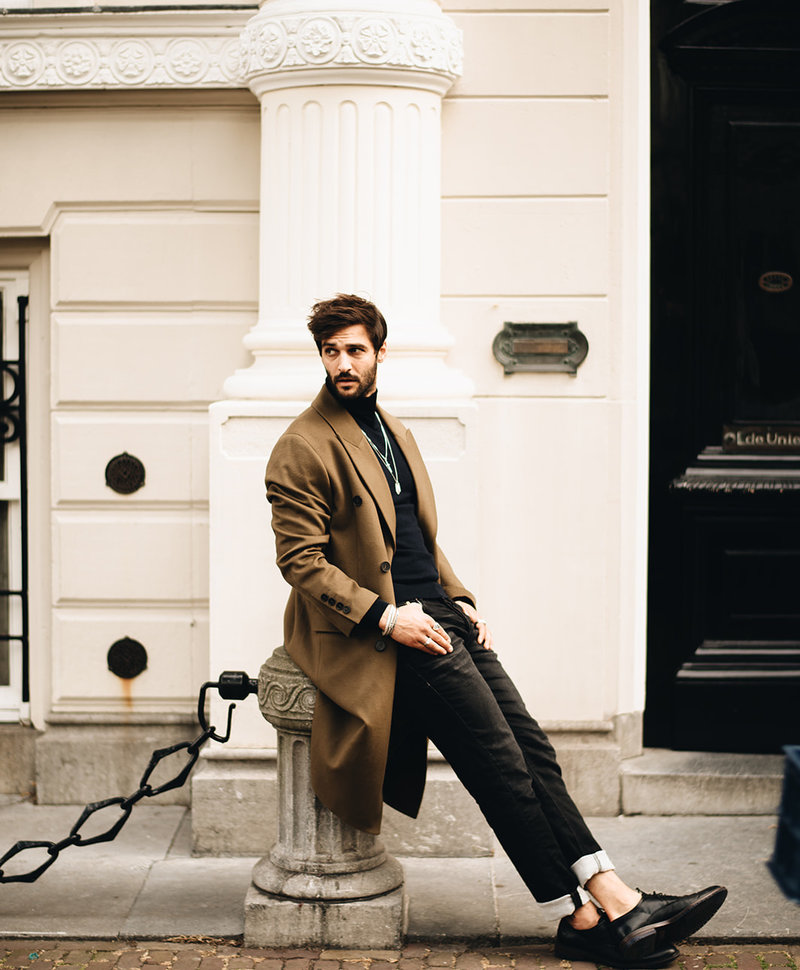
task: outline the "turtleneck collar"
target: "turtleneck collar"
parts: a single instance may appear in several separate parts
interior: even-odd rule
[[[368,396],[364,396],[345,401],[337,392],[329,376],[324,383],[328,390],[337,402],[343,406],[359,423],[376,424],[377,390]]]

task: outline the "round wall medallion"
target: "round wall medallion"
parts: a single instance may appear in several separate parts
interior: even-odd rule
[[[147,668],[147,653],[145,647],[138,641],[128,637],[124,637],[112,644],[108,651],[107,658],[108,669],[117,676],[123,679],[133,679]]]
[[[758,281],[759,287],[764,291],[770,293],[778,293],[787,291],[793,287],[793,279],[791,275],[785,272],[779,271],[769,271],[762,274]]]
[[[313,17],[302,24],[296,35],[296,50],[305,61],[312,64],[323,64],[332,61],[340,51],[342,39],[341,31],[335,21],[326,17]]]
[[[108,463],[105,470],[106,485],[119,494],[131,494],[143,486],[145,482],[145,470],[142,461],[125,452],[112,458]]]
[[[43,52],[39,47],[29,43],[21,42],[9,45],[5,50],[4,65],[4,72],[11,82],[20,86],[28,86],[35,83],[44,71],[45,65],[45,60]]]

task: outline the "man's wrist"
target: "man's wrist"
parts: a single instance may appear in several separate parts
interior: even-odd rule
[[[363,616],[358,626],[360,631],[366,632],[371,630],[382,632],[383,628],[382,621],[387,608],[390,604],[378,597]]]
[[[398,619],[398,608],[390,604],[385,611],[379,624],[384,636],[391,637]]]

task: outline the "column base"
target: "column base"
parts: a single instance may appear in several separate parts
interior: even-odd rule
[[[258,862],[253,871],[253,887],[268,895],[301,901],[310,900],[315,903],[321,899],[329,901],[363,900],[369,898],[381,898],[403,885],[403,871],[400,864],[381,850],[373,859],[364,859],[364,868],[357,871],[348,871],[348,866],[353,864],[340,856],[338,860],[328,863],[329,872],[314,872],[312,863],[302,870],[302,862],[298,863],[298,868],[286,869],[268,856]]]
[[[405,895],[402,887],[382,896],[345,902],[322,900],[296,900],[266,894],[252,885],[245,898],[244,945],[250,947],[277,947],[318,946],[349,949],[395,949],[401,947],[405,928]]]

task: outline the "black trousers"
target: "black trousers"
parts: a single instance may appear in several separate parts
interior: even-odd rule
[[[475,800],[533,897],[558,916],[571,913],[589,897],[579,888],[592,874],[613,866],[592,835],[568,793],[551,742],[528,711],[495,652],[487,650],[477,642],[477,630],[455,602],[444,600],[422,600],[423,609],[444,627],[452,639],[453,652],[446,655],[434,655],[399,645],[393,732],[400,732],[408,721],[425,730]]]

